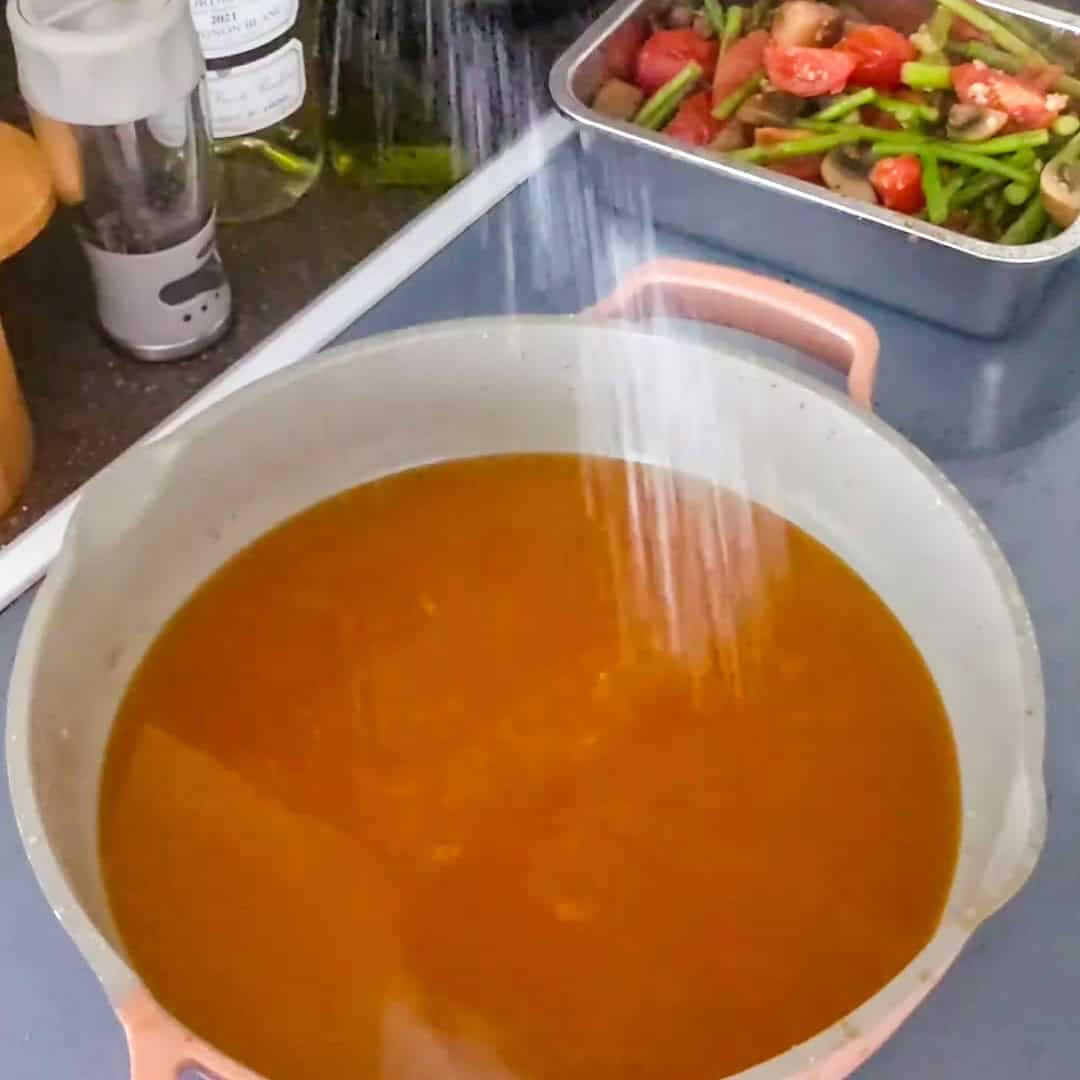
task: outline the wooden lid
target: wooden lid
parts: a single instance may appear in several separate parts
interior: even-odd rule
[[[50,175],[44,156],[33,138],[11,125],[0,123],[0,260],[6,259],[30,242],[48,222],[56,204]]]

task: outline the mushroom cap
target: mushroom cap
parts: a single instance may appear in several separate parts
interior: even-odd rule
[[[823,159],[821,169],[822,179],[831,190],[848,197],[871,203],[877,203],[877,197],[869,178],[869,172],[872,165],[871,159],[865,152],[852,145],[842,145],[834,148]]]
[[[1064,160],[1052,160],[1042,170],[1040,176],[1041,197],[1047,214],[1055,224],[1064,229],[1072,225],[1080,214],[1080,163]]]

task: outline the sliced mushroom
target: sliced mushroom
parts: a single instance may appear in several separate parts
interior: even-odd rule
[[[767,91],[752,95],[738,110],[736,115],[739,120],[749,125],[787,128],[791,126],[794,120],[800,116],[805,104],[804,100],[793,95],[777,91]]]
[[[718,153],[725,153],[740,149],[748,145],[749,141],[746,127],[737,119],[733,119],[726,122],[708,145],[707,150]]]
[[[710,40],[716,37],[715,29],[710,19],[702,13],[698,13],[694,19],[692,27],[695,33],[704,40]]]
[[[843,33],[844,17],[838,9],[828,4],[806,0],[787,0],[778,9],[773,21],[771,31],[773,39],[781,46],[832,46],[839,41]]]
[[[602,85],[593,100],[592,106],[593,110],[611,118],[619,120],[631,120],[644,101],[644,92],[636,86],[618,78],[609,78]]]
[[[681,3],[676,3],[669,10],[666,21],[669,28],[678,29],[688,28],[693,25],[696,13],[689,4]]]
[[[1063,159],[1049,161],[1040,174],[1040,184],[1042,201],[1047,214],[1053,222],[1063,229],[1072,225],[1080,214],[1080,163]]]
[[[981,141],[992,137],[1003,129],[1008,120],[1008,116],[1005,112],[984,106],[969,104],[955,104],[950,108],[947,123],[947,133],[950,138],[962,141]]]
[[[867,149],[852,144],[836,147],[827,154],[822,161],[821,170],[822,179],[830,189],[840,194],[866,202],[876,203],[878,199],[869,179],[869,175],[874,163],[874,159]]]

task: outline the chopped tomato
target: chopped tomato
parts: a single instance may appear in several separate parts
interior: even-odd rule
[[[980,42],[989,43],[991,39],[988,34],[977,28],[961,17],[957,16],[951,22],[949,33],[949,39],[958,42]]]
[[[630,82],[634,77],[635,67],[638,53],[646,37],[646,21],[638,19],[630,19],[618,27],[609,38],[606,48],[607,75]]]
[[[914,155],[881,158],[871,170],[869,179],[878,196],[887,208],[910,214],[919,211],[924,205],[921,161]]]
[[[790,159],[780,162],[770,163],[769,168],[789,176],[811,182],[819,181],[823,155],[815,154]],[[760,127],[754,130],[754,145],[771,145],[809,137],[815,133],[802,129],[792,129],[769,127]]]
[[[1010,117],[1009,130],[1014,131],[1047,128],[1058,115],[1066,102],[1057,103],[1055,95],[1047,95],[1024,80],[977,62],[957,66],[952,69],[952,82],[958,97],[962,103],[993,108],[1006,113]]]
[[[855,29],[836,47],[854,57],[855,65],[849,80],[852,84],[886,90],[893,89],[901,84],[900,74],[903,63],[916,59],[917,51],[908,39],[890,27],[881,25],[871,25]]]
[[[671,29],[656,31],[646,40],[638,53],[636,66],[637,84],[649,94],[658,89],[684,69],[692,61],[697,62],[703,69],[706,77],[711,79],[718,52],[718,43],[714,40],[708,42],[691,29]]]
[[[683,102],[675,116],[664,129],[664,133],[672,137],[696,146],[708,145],[719,133],[723,124],[711,116],[711,98],[709,92],[703,91],[688,98]]]
[[[814,97],[839,93],[843,91],[855,66],[854,56],[837,50],[794,46],[785,47],[770,43],[765,50],[764,60],[769,81],[777,89],[801,97]]]
[[[756,73],[764,67],[764,53],[769,41],[769,34],[764,30],[757,30],[734,42],[717,62],[713,79],[713,101],[717,104],[734,92]]]

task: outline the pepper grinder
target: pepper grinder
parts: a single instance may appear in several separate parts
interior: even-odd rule
[[[231,313],[231,292],[216,248],[203,87],[204,66],[188,0],[8,0],[7,17],[15,48],[20,88],[61,200],[76,208],[76,228],[89,264],[101,329],[115,344],[142,360],[172,360],[201,351],[225,333]]]

